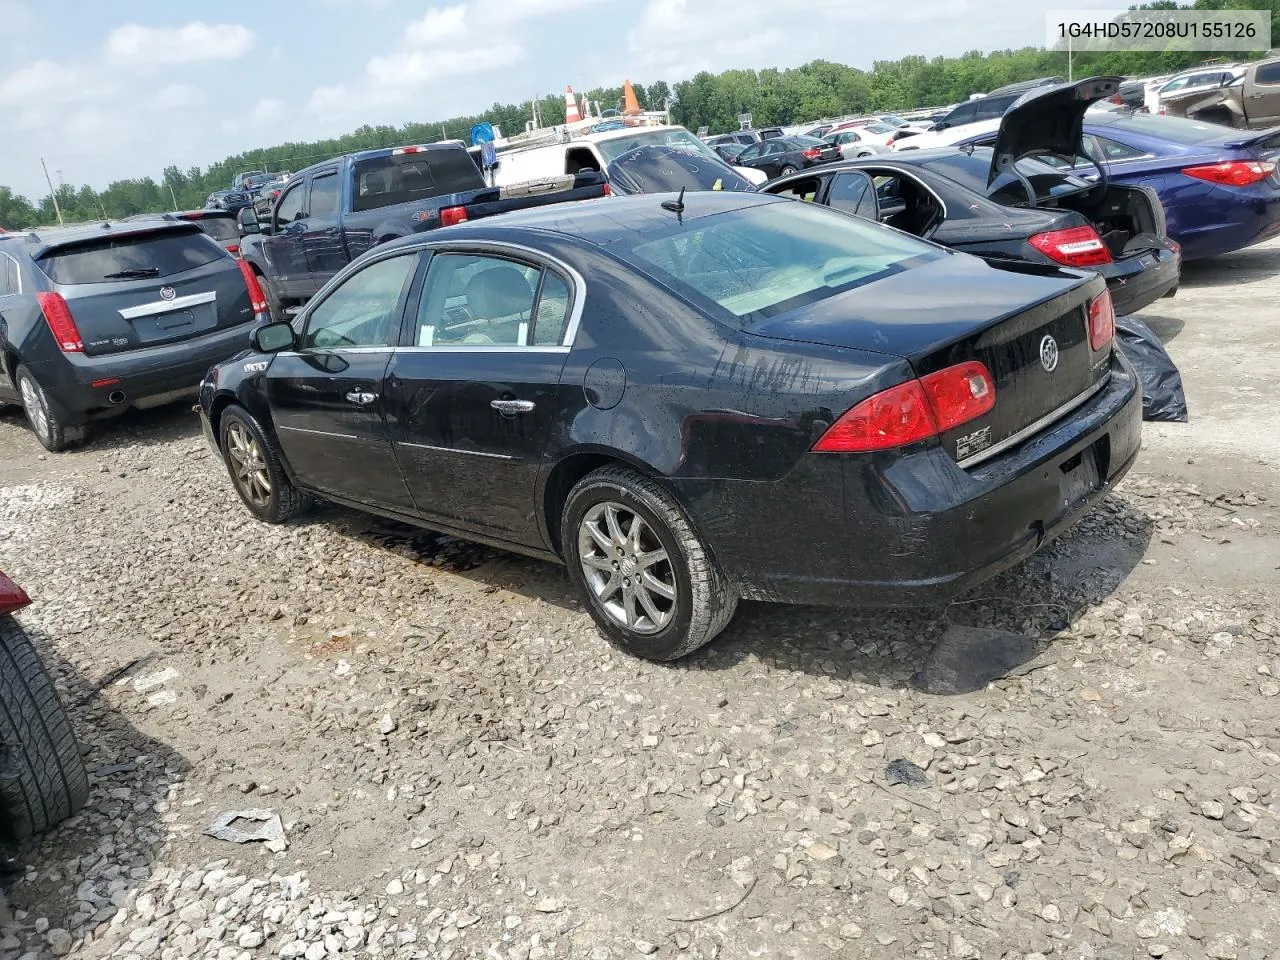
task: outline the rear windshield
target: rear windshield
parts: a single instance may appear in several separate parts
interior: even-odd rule
[[[41,269],[55,284],[82,284],[165,277],[183,273],[229,255],[202,232],[193,232],[133,235],[104,239],[62,248],[57,248],[40,258]]]
[[[1000,204],[1017,206],[1028,205],[1029,200],[1026,189],[1016,176],[1003,172],[988,189],[987,182],[993,154],[992,148],[974,148],[972,152],[960,151],[925,161],[923,165]],[[1029,158],[1017,160],[1016,168],[1030,183],[1038,200],[1054,199],[1091,189],[1092,183],[1041,161]]]
[[[621,194],[676,192],[682,189],[701,190],[751,191],[755,187],[724,163],[669,146],[642,146],[620,156],[607,167],[607,176],[614,189]]]
[[[356,162],[354,169],[353,210],[362,211],[409,203],[483,188],[484,184],[477,167],[464,149],[436,149],[416,153],[367,159]]]
[[[762,205],[703,218],[681,225],[673,220],[671,230],[661,237],[643,236],[617,252],[722,318],[735,320],[744,326],[802,307],[948,255],[933,246],[887,228],[805,203],[788,202]]]
[[[210,217],[208,218],[201,218],[194,221],[204,233],[219,241],[235,240],[238,235],[236,221],[229,217]]]
[[[1185,145],[1224,141],[1233,131],[1229,127],[1182,118],[1144,114],[1131,114],[1106,123],[1107,128],[1124,131],[1128,131]]]

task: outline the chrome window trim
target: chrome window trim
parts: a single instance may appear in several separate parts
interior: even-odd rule
[[[393,441],[393,447],[397,447],[455,454],[460,454],[507,461],[513,461],[521,459],[515,456],[478,451],[424,444],[413,443],[398,441]]]
[[[1017,445],[1078,408],[1110,384],[1109,375],[1049,413],[991,447],[956,463],[960,468],[967,469],[986,461]]]
[[[136,306],[118,310],[121,317],[125,319],[135,319],[147,316],[156,315],[199,305],[216,302],[216,292],[208,292],[188,295],[169,300],[154,301]]]

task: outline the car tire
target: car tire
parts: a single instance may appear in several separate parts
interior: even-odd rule
[[[267,304],[271,322],[283,322],[287,321],[284,302],[279,298],[269,280],[259,271],[254,271],[257,278]]]
[[[657,482],[625,467],[612,466],[599,469],[582,479],[568,495],[561,517],[562,552],[572,581],[606,641],[629,655],[656,661],[672,661],[686,655],[713,639],[730,623],[740,597],[674,498]],[[626,585],[631,592],[629,611],[623,584],[617,583],[627,566],[603,568],[616,562],[626,564],[640,589]],[[652,557],[661,551],[662,557],[637,568],[635,557]],[[592,527],[610,542],[606,548],[592,532]],[[648,582],[637,574],[650,574]]]
[[[0,616],[0,834],[17,842],[50,828],[79,811],[88,798],[90,788],[79,747],[62,701],[29,636],[12,615]]]
[[[87,439],[88,429],[86,425],[69,425],[60,418],[47,393],[26,367],[19,365],[16,379],[29,425],[42,446],[51,452],[62,452],[82,443]]]
[[[783,177],[796,173],[796,167],[789,165],[784,165],[779,171],[778,177]]]
[[[273,524],[284,523],[305,512],[313,503],[312,498],[295,487],[284,470],[277,445],[242,406],[232,405],[223,411],[219,424],[219,445],[229,474],[237,493],[249,511],[259,520]]]

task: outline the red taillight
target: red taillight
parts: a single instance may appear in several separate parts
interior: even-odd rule
[[[37,292],[37,298],[49,327],[63,352],[84,352],[82,339],[66,301],[60,294],[49,292]]]
[[[237,259],[237,263],[244,279],[251,301],[253,312],[257,314],[269,313],[266,298],[258,279],[248,262],[242,259]]]
[[[1088,225],[1032,235],[1028,240],[1032,246],[1056,262],[1075,267],[1087,267],[1111,262],[1112,258],[1108,249],[1095,230]]]
[[[440,214],[440,218],[442,226],[448,226],[453,225],[467,221],[467,212],[465,207],[460,206],[442,208]]]
[[[939,434],[988,413],[995,405],[995,386],[987,367],[979,361],[971,361],[949,367],[921,378],[921,382],[930,401]]]
[[[231,255],[238,257],[240,253],[240,247],[237,245],[228,245],[226,249]]]
[[[103,378],[91,381],[91,387],[96,388],[100,388],[108,386],[113,386],[119,384],[120,380],[119,378]]]
[[[818,148],[809,148],[802,151],[802,155],[807,159],[813,160],[821,158],[821,150]]]
[[[395,156],[410,154],[414,154],[426,151],[427,147],[419,145],[396,148],[392,150],[392,155]]]
[[[4,574],[0,572],[0,614],[7,614],[31,604],[30,598],[20,587]]]
[[[1090,302],[1088,315],[1089,337],[1091,347],[1094,352],[1099,351],[1108,345],[1114,337],[1115,331],[1115,317],[1113,303],[1109,290],[1104,290],[1101,294]]]
[[[995,387],[987,368],[980,362],[972,361],[946,368],[920,379],[908,381],[880,392],[856,405],[840,417],[811,448],[816,452],[864,452],[893,448],[927,439],[990,412],[995,403]]]
[[[1216,164],[1184,168],[1181,172],[1190,177],[1222,185],[1242,187],[1256,183],[1270,176],[1275,169],[1275,164],[1271,162],[1253,161],[1228,161]]]
[[[603,184],[603,196],[608,197],[613,195],[613,192],[609,183],[607,182]]]

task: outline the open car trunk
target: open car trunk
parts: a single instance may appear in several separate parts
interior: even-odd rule
[[[1095,193],[1070,195],[1040,206],[1073,210],[1085,216],[1106,245],[1114,259],[1119,260],[1163,247],[1166,225],[1163,207],[1155,191],[1148,187],[1108,184],[1100,200]]]

